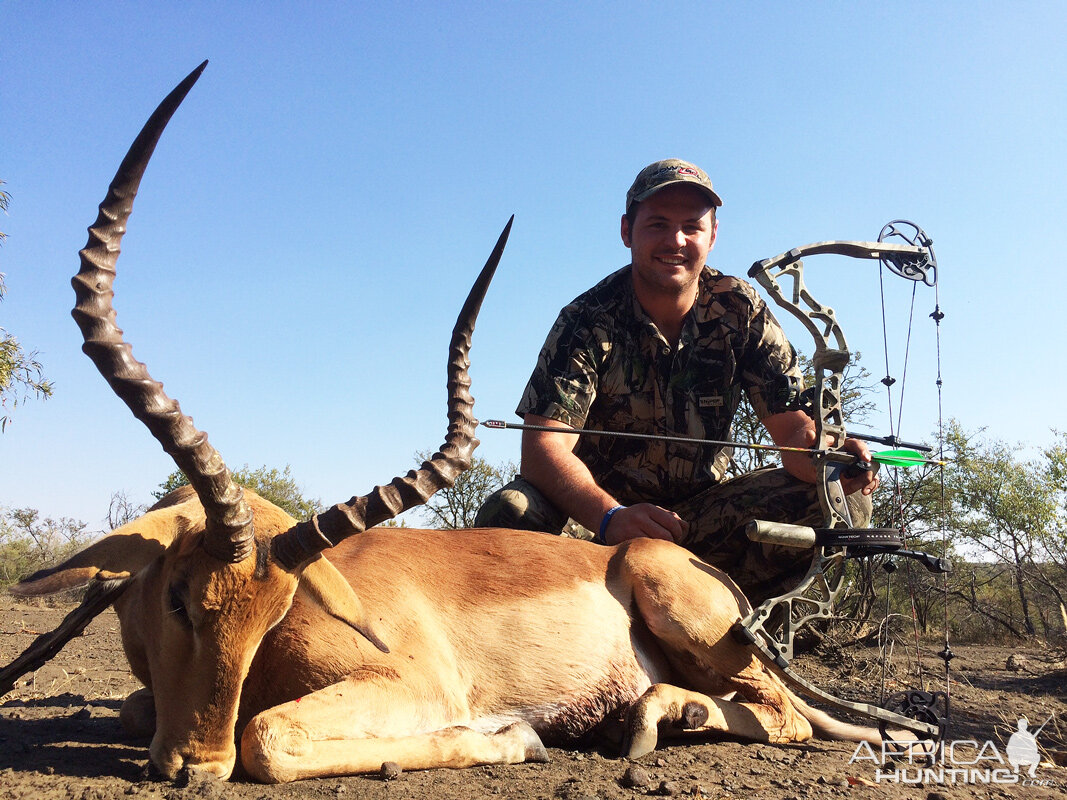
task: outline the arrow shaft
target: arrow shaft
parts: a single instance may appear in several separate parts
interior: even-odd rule
[[[592,435],[704,446],[738,447],[756,450],[783,452],[792,452],[810,455],[824,454],[829,451],[819,449],[748,443],[726,440],[715,440],[676,436],[593,429],[592,430],[508,422],[501,420],[485,420],[480,425],[492,429],[504,429],[543,432],[572,435]],[[918,453],[902,454],[890,451],[888,454],[872,453],[872,461],[899,466],[909,466],[925,464],[943,464],[922,458]]]
[[[619,438],[625,438],[705,446],[730,446],[784,452],[794,452],[810,454],[818,452],[807,448],[775,446],[771,445],[738,442],[726,440],[714,440],[668,435],[649,434],[595,429],[581,429],[505,422],[501,420],[487,420],[480,423],[485,427],[492,429],[506,429],[555,433],[573,435],[592,435]]]

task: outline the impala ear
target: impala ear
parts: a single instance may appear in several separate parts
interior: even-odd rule
[[[133,573],[128,571],[116,572],[100,569],[94,566],[65,568],[63,564],[54,568],[40,571],[9,588],[10,593],[16,596],[25,597],[50,595],[61,591],[83,587],[95,580],[109,581],[129,578]]]
[[[347,580],[326,558],[319,555],[306,564],[302,571],[298,591],[304,592],[305,596],[331,616],[344,622],[358,632],[383,653],[388,653],[389,649],[378,637],[371,628],[361,602]]]
[[[84,586],[97,578],[127,577],[138,572],[161,555],[175,538],[197,525],[203,526],[205,515],[193,491],[184,489],[167,496],[143,516],[118,528],[85,548],[59,565],[41,570],[23,579],[8,590],[16,596],[41,596]]]

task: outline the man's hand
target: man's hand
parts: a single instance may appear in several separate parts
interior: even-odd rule
[[[846,495],[861,491],[863,495],[870,496],[877,488],[879,484],[878,472],[874,469],[851,469],[843,472],[840,480],[842,488]],[[863,462],[871,464],[871,455],[866,443],[860,440],[850,438],[846,438],[841,447],[843,451],[853,454]]]
[[[632,506],[621,508],[612,515],[604,535],[605,543],[612,545],[636,538],[653,538],[676,542],[680,542],[688,531],[688,523],[673,512],[649,503],[643,503]]]
[[[789,411],[767,417],[762,421],[777,446],[811,448],[816,439],[814,422],[804,411]],[[840,479],[842,488],[847,495],[859,491],[868,496],[872,494],[879,484],[877,472],[854,469]],[[782,466],[796,478],[811,483],[817,480],[812,458],[802,453],[787,452],[782,454]],[[866,462],[870,462],[871,454],[865,442],[847,437],[840,448]]]

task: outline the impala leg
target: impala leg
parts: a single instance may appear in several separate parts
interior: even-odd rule
[[[259,714],[248,723],[241,737],[241,761],[251,777],[266,783],[279,783],[306,778],[353,774],[378,771],[384,762],[394,762],[407,770],[445,767],[459,768],[477,765],[547,760],[547,754],[537,734],[526,722],[517,722],[487,734],[456,723],[459,714],[442,706],[435,709],[424,697],[419,701],[400,682],[352,678]]]
[[[791,701],[791,691],[757,659],[751,649],[734,640],[729,630],[750,606],[728,576],[681,549],[656,540],[637,540],[624,557],[634,598],[644,623],[685,685],[695,687],[692,691],[663,683],[652,686],[631,708],[628,755],[636,757],[655,749],[660,724],[701,731],[715,731],[753,741],[778,742],[804,741],[812,736],[812,726]],[[726,695],[735,691],[741,702],[708,695]]]
[[[622,749],[628,758],[638,758],[655,750],[661,728],[702,732],[719,732],[754,741],[783,743],[807,740],[812,734],[810,723],[795,711],[787,696],[782,697],[784,704],[736,702],[709,696],[668,684],[655,684],[629,708],[627,719],[627,735]]]

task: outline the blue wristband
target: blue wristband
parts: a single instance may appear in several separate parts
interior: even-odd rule
[[[615,513],[625,508],[625,506],[617,505],[606,512],[602,520],[598,535],[594,540],[602,544],[606,544],[606,531],[611,519]]]

